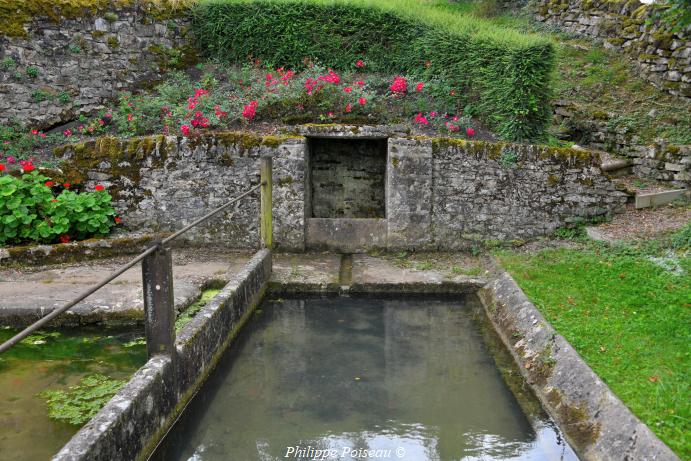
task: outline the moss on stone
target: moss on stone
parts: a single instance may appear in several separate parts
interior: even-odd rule
[[[193,0],[182,1],[178,0],[62,0],[58,2],[51,0],[14,0],[6,2],[0,2],[0,35],[11,37],[28,37],[26,26],[35,19],[44,18],[56,23],[60,23],[66,19],[76,19],[86,17],[93,17],[105,12],[106,19],[115,13],[111,10],[118,10],[137,7],[156,20],[179,16],[189,8]]]
[[[106,41],[106,42],[109,47],[114,49],[119,47],[119,41],[116,36],[109,36]]]
[[[585,409],[586,403],[580,406],[567,403],[564,398],[562,393],[556,388],[551,388],[547,394],[547,400],[557,414],[561,426],[567,428],[566,433],[574,443],[578,449],[582,450],[597,441],[600,436],[600,424],[589,420],[588,413]]]

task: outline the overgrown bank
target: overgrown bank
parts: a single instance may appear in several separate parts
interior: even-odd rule
[[[338,2],[287,0],[252,1],[248,0],[211,0],[201,2],[194,8],[193,27],[199,46],[209,55],[228,61],[242,62],[249,56],[271,65],[304,68],[306,58],[327,62],[337,69],[348,69],[356,59],[363,59],[371,70],[388,73],[405,72],[422,76],[439,78],[477,107],[480,118],[502,137],[511,140],[540,139],[550,119],[550,78],[554,63],[554,52],[551,43],[543,38],[500,27],[471,16],[454,14],[441,7],[445,2],[428,2],[423,5],[415,1],[342,1]]]

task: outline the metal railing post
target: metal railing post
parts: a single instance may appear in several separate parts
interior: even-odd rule
[[[144,300],[145,329],[148,358],[158,354],[170,355],[174,360],[175,350],[175,323],[176,315],[174,305],[172,265],[172,251],[159,243],[156,250],[144,258],[142,262],[142,269]]]
[[[272,157],[266,156],[261,158],[260,172],[261,184],[261,190],[260,231],[262,247],[272,249],[273,228],[272,217]]]

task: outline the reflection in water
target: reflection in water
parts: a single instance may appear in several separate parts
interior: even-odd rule
[[[290,300],[265,306],[248,327],[243,339],[225,359],[156,454],[156,460],[248,460],[310,459],[353,460],[357,459],[450,460],[568,460],[577,459],[544,414],[527,417],[503,381],[472,317],[472,297],[463,302],[446,300],[385,300],[334,298],[328,299]]]

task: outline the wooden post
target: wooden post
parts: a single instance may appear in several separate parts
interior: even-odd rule
[[[262,183],[261,192],[261,207],[260,230],[262,247],[272,249],[272,233],[273,229],[272,218],[272,157],[261,157],[260,175],[260,179]]]
[[[145,257],[142,263],[142,268],[144,299],[145,329],[148,358],[158,354],[170,355],[174,360],[175,352],[175,323],[176,315],[174,307],[173,281],[172,270],[172,253],[170,249],[166,249],[159,243],[157,251]]]

